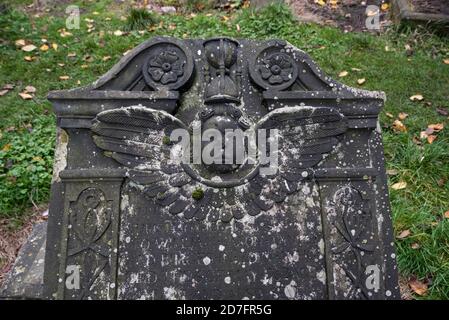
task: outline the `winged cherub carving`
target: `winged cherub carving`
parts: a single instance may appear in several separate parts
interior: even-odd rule
[[[127,169],[128,177],[134,186],[170,213],[182,215],[187,219],[193,218],[227,222],[233,218],[240,219],[246,215],[256,216],[262,211],[268,211],[277,203],[283,202],[288,195],[297,191],[299,183],[312,175],[313,169],[338,143],[338,136],[344,133],[347,127],[344,116],[334,109],[325,107],[307,107],[301,106],[280,108],[270,112],[253,125],[245,122],[242,116],[234,111],[221,114],[221,119],[231,115],[241,117],[237,122],[246,123],[248,128],[255,131],[277,129],[278,149],[276,154],[278,158],[276,170],[269,174],[263,174],[263,168],[268,165],[260,162],[258,158],[250,164],[248,161],[227,171],[215,171],[204,165],[177,161],[170,155],[180,147],[179,143],[171,142],[169,138],[173,130],[182,128],[192,133],[192,125],[188,126],[167,112],[139,106],[104,111],[98,114],[92,127],[94,143]]]

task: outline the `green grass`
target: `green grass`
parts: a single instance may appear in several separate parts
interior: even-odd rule
[[[442,63],[442,58],[449,58],[448,39],[437,37],[425,32],[391,30],[379,36],[368,34],[350,33],[346,34],[334,28],[296,23],[286,7],[272,6],[256,13],[248,9],[240,10],[232,14],[214,11],[200,12],[196,16],[168,15],[156,17],[163,23],[156,28],[149,29],[152,19],[137,19],[139,27],[147,30],[143,34],[133,30],[124,36],[113,36],[113,31],[126,29],[130,22],[119,18],[126,11],[114,6],[114,1],[78,1],[83,11],[80,30],[70,30],[74,36],[62,38],[58,31],[65,26],[63,14],[44,14],[37,18],[24,12],[18,7],[0,16],[1,43],[0,48],[1,69],[0,84],[13,83],[17,88],[0,98],[0,165],[0,217],[20,219],[24,209],[35,203],[47,201],[53,153],[55,122],[49,102],[45,98],[48,90],[67,89],[90,83],[109,69],[121,58],[123,53],[155,35],[168,35],[183,38],[210,37],[220,35],[242,38],[282,38],[308,52],[327,73],[335,78],[345,69],[350,75],[340,80],[346,84],[357,87],[357,79],[366,78],[365,89],[385,91],[388,99],[381,115],[381,124],[384,128],[384,142],[388,169],[397,169],[398,174],[390,178],[390,184],[400,181],[407,181],[407,189],[390,191],[396,233],[408,229],[412,232],[409,237],[397,241],[399,269],[404,277],[412,276],[429,281],[429,292],[424,298],[449,299],[449,219],[442,216],[449,208],[449,128],[448,119],[435,113],[435,108],[439,106],[449,107],[449,66]],[[411,140],[430,124],[442,122],[448,126],[441,131],[433,145],[426,142],[420,148]],[[22,52],[13,43],[18,39],[26,39],[39,47],[43,38],[58,44],[58,50]],[[386,111],[396,116],[400,111],[410,114],[404,122],[408,132],[396,133],[390,129],[393,120],[386,116]],[[34,100],[23,101],[17,94],[27,85],[32,85],[38,88]],[[411,102],[408,97],[418,93],[422,94],[431,107],[422,102]],[[95,30],[89,34],[84,18],[95,19]],[[405,44],[412,46],[413,55],[407,57]],[[23,61],[26,55],[37,56],[34,62]],[[67,82],[58,80],[61,75],[69,75]],[[412,249],[411,244],[419,243],[420,249]],[[69,58],[67,54],[74,52],[77,56]],[[103,61],[103,56],[111,56],[110,60]],[[87,54],[92,58],[91,62],[86,61]],[[362,71],[351,71],[357,67]]]

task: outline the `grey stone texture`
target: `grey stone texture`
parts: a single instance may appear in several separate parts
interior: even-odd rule
[[[263,42],[223,38],[183,40],[155,36],[127,54],[107,73],[93,84],[83,88],[51,92],[48,97],[57,115],[58,137],[48,228],[45,269],[45,297],[52,299],[399,299],[399,293],[381,134],[377,118],[386,98],[382,92],[372,92],[348,87],[327,77],[304,52],[283,41],[273,40]],[[168,138],[175,129],[184,128],[192,131],[199,126],[204,129],[278,129],[279,165],[275,173],[263,174],[264,163],[198,164],[174,162],[168,154],[179,145]]]

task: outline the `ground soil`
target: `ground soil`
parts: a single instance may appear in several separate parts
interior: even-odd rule
[[[300,20],[308,22],[314,22],[322,24],[326,24],[336,26],[346,31],[367,31],[365,23],[367,17],[366,12],[367,6],[371,5],[375,5],[379,7],[379,19],[382,27],[390,23],[388,16],[389,10],[380,10],[382,4],[389,4],[390,0],[368,0],[364,1],[360,0],[341,0],[334,2],[337,4],[332,4],[330,0],[323,0],[326,5],[321,5],[315,2],[315,0],[287,0],[287,2],[291,7]]]
[[[408,0],[411,4],[414,11],[417,12],[436,14],[442,14],[449,15],[449,0]]]

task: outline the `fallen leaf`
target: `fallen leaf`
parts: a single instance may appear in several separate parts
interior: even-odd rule
[[[68,52],[67,57],[76,57],[76,53],[74,52],[73,53],[69,53]]]
[[[60,35],[61,37],[65,37],[72,36],[72,33],[69,32],[64,29],[61,29],[60,31]]]
[[[25,88],[25,92],[28,93],[34,93],[36,92],[36,88],[32,86],[26,86]]]
[[[426,139],[427,138],[429,134],[425,131],[421,131],[420,134],[420,139]]]
[[[386,112],[386,116],[391,117],[389,118],[394,118],[394,115],[392,113],[388,112]]]
[[[25,92],[21,92],[20,94],[19,92],[19,97],[20,95],[22,99],[25,100],[29,100],[33,98],[33,96]]]
[[[412,280],[414,281],[410,281],[409,284],[410,288],[417,294],[421,296],[426,295],[428,289],[427,284],[424,283],[418,280]]]
[[[401,132],[406,132],[407,130],[406,126],[399,120],[396,120],[394,121],[392,126],[394,131]]]
[[[0,92],[0,96],[3,96],[9,92],[9,90],[1,90]]]
[[[237,32],[240,32],[241,30],[240,25],[238,24],[236,24],[236,28]]]
[[[339,78],[345,77],[349,74],[348,73],[347,71],[343,71],[341,72],[340,72],[338,76],[341,77]]]
[[[389,9],[389,4],[387,3],[383,3],[381,6],[381,10],[386,11]]]
[[[43,44],[40,48],[41,51],[45,52],[49,50],[49,46],[47,44]]]
[[[62,80],[66,80],[70,79],[70,77],[66,75],[62,75],[64,76],[60,76],[59,79]]]
[[[24,39],[19,39],[15,41],[15,45],[19,47],[22,47],[26,45],[26,43]]]
[[[449,210],[445,212],[444,215],[445,218],[449,219]]]
[[[413,243],[411,246],[412,249],[416,249],[415,250],[420,248],[420,245],[417,243]]]
[[[33,57],[29,56],[25,56],[24,59],[25,61],[30,62],[34,60]]]
[[[443,63],[449,65],[449,59],[443,59]]]
[[[13,90],[15,86],[12,84],[5,84],[2,89],[9,90]]]
[[[54,43],[52,43],[52,48],[56,51],[58,48],[58,44]]]
[[[26,51],[24,52],[29,52],[34,51],[37,47],[31,44],[30,45],[26,45],[21,48],[21,50]]]
[[[116,32],[115,30],[113,34],[116,36],[122,36],[123,34],[124,33],[120,30],[116,30]]]
[[[353,71],[359,72],[362,71],[361,69],[353,67],[353,68],[350,69]]]
[[[439,108],[436,108],[436,112],[441,115],[443,116],[447,116],[449,115],[449,111],[445,108],[441,107],[437,107]]]
[[[417,94],[412,96],[409,98],[411,101],[422,101],[424,99],[422,95],[421,94]]]
[[[397,175],[399,173],[398,170],[394,169],[389,169],[386,171],[387,175],[392,176]]]
[[[111,56],[105,56],[101,59],[104,61],[107,61],[111,59]]]
[[[405,120],[408,116],[408,114],[403,112],[401,112],[398,114],[398,118],[401,120]]]
[[[435,140],[437,137],[436,135],[429,135],[427,138],[427,142],[430,144],[432,144]]]
[[[2,151],[6,152],[10,150],[11,148],[11,144],[5,144],[2,149]]]
[[[360,78],[362,79],[358,79],[357,82],[359,85],[363,85],[366,81],[366,79],[364,78]]]
[[[324,0],[315,0],[315,4],[316,3],[321,6],[325,6],[326,4]]]
[[[398,190],[405,189],[407,187],[407,183],[403,181],[401,181],[396,183],[395,183],[390,187],[394,190]]]
[[[445,185],[446,181],[446,179],[442,178],[441,178],[437,181],[437,185],[440,187],[443,187]]]
[[[405,230],[404,230],[395,238],[399,239],[403,239],[409,236],[411,233],[409,229]]]
[[[432,124],[428,125],[428,128],[432,129],[434,132],[438,132],[442,130],[443,130],[444,126],[444,124],[442,123],[438,123],[436,124]]]

